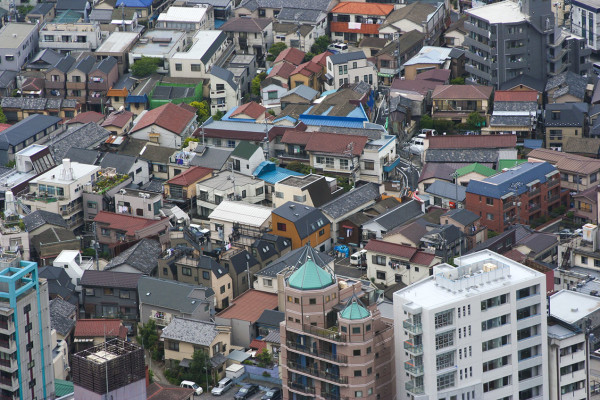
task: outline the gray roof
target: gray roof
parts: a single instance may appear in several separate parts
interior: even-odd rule
[[[546,251],[549,248],[558,245],[558,238],[555,234],[537,232],[533,232],[528,236],[518,241],[517,240],[517,245],[523,245],[531,249],[534,254],[539,254]]]
[[[51,11],[55,7],[55,3],[47,2],[41,2],[36,5],[27,15],[32,15],[36,14],[41,15],[45,15]]]
[[[466,187],[461,185],[456,185],[452,183],[442,180],[435,180],[428,188],[425,192],[429,194],[434,195],[456,201],[461,202],[465,201],[466,193]]]
[[[211,168],[217,170],[221,170],[229,158],[229,157],[233,149],[225,149],[213,147],[209,147],[198,145],[195,151],[197,153],[190,161],[190,166],[195,166],[206,167]]]
[[[90,148],[106,140],[110,134],[110,132],[104,128],[93,122],[88,123],[83,125],[69,130],[52,141],[52,143],[49,147],[54,159],[57,163],[61,161],[72,147],[83,148]]]
[[[450,162],[461,163],[472,163],[476,162],[483,163],[492,163],[498,161],[498,150],[494,149],[428,149],[426,153],[426,162],[439,162],[446,163]]]
[[[236,18],[231,18],[224,24],[220,28],[220,30],[228,32],[240,32],[261,33],[274,21],[270,18],[258,18],[238,17]]]
[[[237,90],[238,85],[236,84],[234,80],[234,76],[232,72],[226,69],[224,69],[216,65],[213,65],[211,69],[211,75],[212,75],[225,81],[235,90]]]
[[[538,103],[534,101],[533,102],[511,101],[494,101],[494,112],[501,111],[508,111],[531,112],[536,112],[538,109]]]
[[[101,161],[100,165],[103,169],[109,167],[115,168],[117,173],[125,175],[129,174],[137,159],[133,156],[111,153],[107,153]]]
[[[273,210],[273,214],[277,215],[291,222],[295,225],[298,234],[301,239],[308,237],[311,234],[321,229],[330,222],[320,210],[316,208],[289,201],[281,206]]]
[[[242,274],[247,271],[247,267],[251,268],[255,265],[259,264],[258,260],[251,254],[246,250],[244,250],[232,256],[229,260],[222,260],[221,263],[230,263],[233,270],[235,270],[236,274]]]
[[[113,20],[112,19],[113,10],[112,8],[110,9],[93,9],[90,14],[89,17],[90,21],[107,22],[107,23]]]
[[[99,151],[95,150],[91,150],[73,147],[71,147],[64,156],[73,162],[76,162],[84,164],[95,165],[102,157],[103,153]]]
[[[272,330],[274,331],[269,331],[269,332],[262,340],[268,343],[275,343],[280,344],[281,340],[280,332],[277,330]]]
[[[376,140],[381,139],[383,134],[384,135],[388,133],[380,125],[376,125],[373,129],[365,126],[365,128],[350,128],[346,127],[324,126],[317,127],[317,130],[321,132],[333,133],[342,134],[353,135],[366,136],[370,140]],[[380,126],[383,129],[379,129]]]
[[[256,273],[256,275],[271,277],[275,278],[277,274],[287,267],[298,267],[303,264],[308,256],[319,266],[324,267],[334,259],[326,253],[321,252],[307,245],[306,246],[293,250],[280,257],[272,262],[265,268]]]
[[[49,98],[37,98],[15,97],[3,97],[0,105],[4,108],[17,108],[25,110],[42,110],[55,109],[59,110],[63,108],[71,108],[75,109],[77,105],[77,101],[73,99]]]
[[[69,302],[57,297],[49,301],[49,305],[50,323],[51,329],[55,329],[57,333],[66,337],[75,326],[76,322],[74,313],[76,313],[77,307]],[[72,314],[74,318],[71,318]]]
[[[79,11],[83,13],[87,3],[87,0],[57,0],[56,7],[57,11],[60,10],[70,10]]]
[[[334,54],[329,56],[330,59],[334,65],[339,64],[344,64],[350,61],[362,59],[366,59],[365,53],[362,51],[355,51],[357,52],[342,53]]]
[[[281,22],[290,22],[295,23],[296,21],[301,22],[315,23],[320,21],[326,15],[325,11],[317,9],[304,9],[300,8],[284,7],[277,16],[277,20]]]
[[[158,256],[161,254],[162,250],[160,243],[154,240],[145,238],[115,257],[105,266],[105,270],[109,270],[117,267],[126,264],[138,270],[145,275],[151,275],[153,271],[157,268],[158,262]]]
[[[403,203],[389,211],[370,220],[377,223],[383,227],[388,231],[398,226],[400,226],[417,217],[423,214],[420,203],[414,200],[410,200],[409,202]]]
[[[532,126],[532,118],[529,116],[500,115],[492,115],[490,119],[490,126]]]
[[[13,71],[5,70],[0,73],[0,88],[6,88],[13,84],[18,73],[17,71]]]
[[[364,207],[373,201],[380,197],[380,189],[378,184],[374,183],[368,183],[345,193],[333,200],[321,206],[320,209],[327,215],[334,219],[339,218],[348,213],[360,207]]]
[[[263,261],[268,259],[278,254],[276,247],[274,244],[260,238],[255,240],[252,244],[252,248],[256,251],[256,257]]]
[[[299,85],[295,87],[295,88],[284,93],[281,97],[282,98],[289,95],[295,94],[307,100],[312,101],[319,93],[318,91],[305,85]]]
[[[81,278],[80,284],[83,286],[94,287],[110,287],[126,289],[137,289],[138,282],[141,275],[136,273],[129,273],[104,270],[91,270],[85,270]]]
[[[152,94],[153,99],[160,100],[166,100],[181,99],[195,96],[194,95],[195,89],[194,87],[167,86],[166,86],[156,86]]]
[[[551,97],[556,98],[566,94],[570,94],[582,100],[584,99],[587,82],[587,78],[569,71],[566,71],[558,75],[549,78],[546,84],[545,90],[549,91],[554,89],[555,91]]]
[[[24,224],[27,231],[30,232],[38,228],[43,225],[48,224],[66,228],[67,225],[64,219],[58,214],[47,211],[41,210],[37,210],[25,216],[24,215],[23,220]]]
[[[260,317],[256,320],[256,324],[273,326],[278,328],[280,323],[285,320],[285,313],[281,311],[272,310],[264,310]]]
[[[75,70],[78,70],[87,74],[87,73],[91,72],[92,68],[93,68],[95,63],[95,59],[92,55],[85,57],[74,64],[68,72]]]
[[[8,149],[9,145],[15,146],[23,142],[50,127],[58,123],[61,119],[57,117],[34,114],[18,122],[0,133],[0,149]],[[4,109],[4,100],[11,98],[2,98],[2,106]]]
[[[174,317],[169,325],[162,330],[161,338],[165,339],[190,343],[202,346],[210,346],[219,333],[214,322],[200,321],[182,318]]]
[[[472,224],[480,218],[478,215],[471,211],[464,209],[460,209],[452,209],[445,213],[444,216],[448,216],[457,222],[465,226]]]
[[[243,0],[237,8],[245,8],[251,11],[253,11],[259,8],[283,8],[284,0]]]
[[[528,87],[539,92],[544,92],[544,80],[527,75],[518,75],[518,76],[508,81],[505,81],[500,87],[501,90],[509,90],[513,88],[518,87],[521,85]]]
[[[39,267],[39,277],[46,279],[48,282],[48,289],[51,296],[59,296],[63,299],[76,306],[78,305],[78,296],[74,289],[76,289],[69,276],[63,268],[51,266]]]
[[[66,55],[60,59],[51,67],[48,69],[57,69],[64,73],[67,73],[75,62],[76,60],[75,58],[69,55]]]
[[[140,303],[170,309],[183,314],[191,314],[202,304],[210,304],[210,297],[215,294],[212,289],[199,285],[193,285],[176,281],[144,276],[138,281],[138,290]]]
[[[227,355],[228,359],[241,363],[246,360],[250,358],[251,356],[245,352],[240,350],[235,350],[231,352]]]
[[[28,63],[28,68],[45,67],[53,66],[63,58],[63,55],[51,49],[44,49],[37,53],[35,57]],[[45,3],[40,3],[37,5],[44,4]]]
[[[545,126],[549,127],[583,126],[586,115],[589,109],[589,104],[585,103],[555,103],[551,104],[547,104],[544,112],[545,116],[544,120]],[[553,111],[560,111],[556,119],[553,119]]]
[[[103,59],[99,62],[95,64],[91,72],[95,72],[93,71],[98,70],[108,75],[117,64],[117,60],[114,57],[110,56],[108,57]]]

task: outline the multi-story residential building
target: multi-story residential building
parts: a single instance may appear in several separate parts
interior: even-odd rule
[[[185,51],[178,52],[172,55],[169,61],[169,73],[171,77],[208,79],[213,65],[221,66],[224,62],[224,58],[232,52],[234,48],[228,44],[225,32],[214,30],[201,30],[196,33],[192,40],[191,46]]]
[[[425,34],[415,29],[403,34],[397,39],[389,43],[373,54],[373,49],[370,55],[367,55],[368,59],[375,64],[378,71],[378,76],[380,80],[382,79],[384,84],[391,85],[395,78],[399,76],[402,66],[406,61],[414,56],[420,51],[423,46],[425,38]]]
[[[97,179],[89,182],[83,186],[82,203],[83,201],[84,221],[89,226],[97,214],[101,211],[116,211],[115,202],[115,195],[132,182],[129,176],[117,174],[114,168],[107,168],[99,173]],[[121,211],[120,207],[118,210]]]
[[[133,47],[141,36],[138,32],[126,32],[116,31],[111,33],[97,49],[94,53],[99,61],[106,58],[111,57],[115,58],[117,60],[118,68],[118,76],[123,76],[128,68],[129,62],[128,55]],[[118,105],[115,109],[119,109]]]
[[[198,30],[209,30],[214,29],[214,15],[212,6],[205,4],[194,7],[181,7],[171,6],[164,12],[159,15],[155,26],[160,29],[184,31],[188,33],[189,36],[193,36]]]
[[[586,73],[590,66],[589,61],[590,49],[585,49],[585,40],[557,27],[552,10],[553,4],[532,0],[518,1],[507,0],[467,10],[468,19],[464,24],[468,33],[463,44],[467,47],[467,63],[466,70],[472,80],[480,84],[494,86],[499,89],[503,83],[523,75],[538,78],[557,75],[566,70],[579,74]]]
[[[359,43],[364,37],[375,36],[379,35],[379,30],[385,19],[394,9],[393,4],[371,3],[341,2],[331,10],[332,18],[330,25],[331,37],[332,41],[340,41],[354,43]]]
[[[132,138],[146,140],[159,145],[179,149],[182,145],[183,141],[193,133],[197,125],[196,114],[188,109],[176,105],[171,103],[168,103],[154,109],[147,111],[136,120],[136,123],[129,133]]]
[[[231,71],[227,70],[215,65],[212,68],[210,72],[210,88],[211,114],[213,115],[219,111],[224,113],[239,105],[241,100],[241,93],[239,85],[235,80],[234,75]]]
[[[39,33],[40,39],[39,47],[42,49],[52,49],[65,54],[77,51],[93,51],[97,49],[102,42],[102,33],[100,28],[100,24],[87,22],[63,23],[58,23],[50,22],[42,26]]]
[[[446,7],[446,3],[442,2],[436,4],[423,3],[417,2],[398,8],[388,15],[379,30],[379,37],[383,37],[389,39],[395,38],[412,30],[416,30],[424,34],[426,43],[430,45],[436,45],[441,44],[440,36],[446,27],[445,22],[449,11]]]
[[[432,96],[433,107],[431,116],[435,119],[448,119],[463,124],[471,113],[476,112],[484,116],[487,114],[490,105],[493,88],[489,86],[467,85],[439,85],[434,90]]]
[[[157,29],[152,29],[145,32],[128,54],[129,62],[130,67],[138,60],[144,57],[160,58],[162,61],[158,67],[157,72],[165,74],[169,74],[169,60],[175,54],[184,50],[188,41],[187,37],[185,32],[180,32],[175,30]]]
[[[285,299],[285,321],[280,325],[281,337],[281,354],[283,399],[295,399],[299,396],[318,395],[324,398],[351,398],[386,399],[395,398],[396,380],[392,321],[383,315],[378,307],[373,289],[358,281],[352,281],[337,277],[330,268],[318,266],[315,261],[305,255],[298,265],[285,281],[282,294]]]
[[[332,248],[331,228],[331,224],[320,209],[289,201],[272,211],[272,233],[276,235],[290,239],[292,243],[292,249],[296,249],[305,245],[310,242],[311,246],[323,252],[328,251]]]
[[[465,61],[465,52],[458,49],[430,46],[423,46],[416,55],[402,64],[405,79],[410,80],[415,80],[419,74],[434,69],[448,69],[451,71],[450,78],[460,77],[464,75]]]
[[[163,197],[161,193],[152,192],[145,190],[128,188],[121,190],[114,194],[114,203],[115,207],[114,212],[118,214],[133,215],[150,219],[154,219],[160,215],[160,210],[163,205]],[[104,211],[113,211],[110,209]]]
[[[593,187],[572,195],[572,201],[574,206],[570,211],[574,211],[574,223],[583,225],[589,223],[597,225],[598,223],[598,192],[597,187]]]
[[[551,399],[548,383],[548,365],[546,305],[546,275],[493,252],[485,250],[455,259],[458,268],[444,263],[433,268],[433,275],[394,293],[396,368],[398,374],[397,397],[451,399],[466,397],[480,399]]]
[[[588,129],[588,120],[589,104],[581,102],[582,103],[563,103],[547,104],[544,113],[545,144],[548,149],[561,151],[570,138],[580,138],[586,136]]]
[[[87,100],[87,83],[88,75],[92,70],[95,64],[95,58],[90,55],[85,57],[78,59],[68,71],[66,75],[67,77],[66,86],[68,98],[76,100],[79,104],[85,104]]]
[[[273,198],[273,203],[274,207],[278,207],[290,201],[314,207],[319,207],[340,195],[343,193],[343,189],[337,187],[337,181],[322,175],[312,174],[304,176],[290,176],[277,182],[274,187],[275,191]]]
[[[0,260],[0,275],[2,306],[0,316],[0,378],[3,396],[9,399],[19,399],[26,400],[54,398],[54,382],[49,305],[48,285],[45,279],[39,279],[37,263],[29,261],[20,261],[20,258],[5,253]]]
[[[64,159],[62,164],[40,175],[29,182],[29,191],[21,197],[22,202],[33,211],[40,210],[47,211],[61,215],[70,229],[75,230],[83,225],[83,192],[81,188],[86,185],[94,183],[100,170],[99,166],[83,164]]]
[[[38,26],[34,24],[10,22],[0,29],[0,58],[2,62],[0,64],[0,70],[16,71],[20,71],[21,67],[34,57],[37,52],[39,39]]]
[[[273,20],[269,18],[259,18],[238,17],[230,19],[219,28],[226,33],[228,37],[233,43],[238,51],[244,54],[251,54],[256,55],[257,59],[262,59],[266,54],[268,50],[273,43]]]
[[[532,150],[528,155],[528,162],[547,162],[555,166],[561,174],[561,186],[575,192],[581,192],[598,186],[598,178],[600,178],[600,160],[582,156],[541,148]]]
[[[237,245],[241,247],[245,246],[249,248],[254,242],[270,229],[271,225],[271,208],[239,201],[222,201],[209,215],[211,235],[211,241],[219,246],[228,243]]]
[[[548,215],[551,210],[561,205],[561,198],[568,195],[568,191],[562,191],[559,171],[553,166],[547,162],[537,163],[526,162],[507,171],[481,180],[471,180],[467,187],[465,208],[477,214],[482,216],[481,224],[496,232],[502,232],[514,223],[530,224],[534,219]]]
[[[45,77],[45,81],[44,85],[46,90],[46,96],[50,97],[60,97],[64,98],[66,95],[66,91],[67,73],[75,62],[75,58],[68,55],[65,55],[51,66],[44,72]]]
[[[176,175],[164,183],[164,194],[166,199],[179,204],[182,208],[187,209],[193,206],[195,201],[197,190],[197,183],[211,178],[213,170],[209,168],[199,167],[193,166]]]
[[[571,11],[570,16],[570,23],[571,31],[574,34],[583,38],[585,44],[595,52],[600,51],[600,18],[600,8],[597,3],[590,0],[573,0],[570,4]]]
[[[107,57],[96,63],[90,71],[87,77],[87,109],[103,112],[106,101],[106,96],[110,88],[115,84],[119,77],[119,73],[117,60],[113,57]]]
[[[326,61],[327,69],[325,86],[327,90],[337,90],[345,84],[354,83],[361,81],[369,84],[376,89],[378,85],[377,72],[376,68],[372,63],[368,61],[364,51],[357,51],[355,52],[334,54],[327,57]],[[362,3],[346,3],[349,4],[364,4]],[[363,3],[367,5],[372,3]]]

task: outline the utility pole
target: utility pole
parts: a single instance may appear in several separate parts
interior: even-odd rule
[[[92,223],[92,228],[94,232],[94,241],[95,257],[96,267],[99,272],[99,266],[98,249],[99,245],[98,241],[98,237],[96,227],[96,222],[95,222]]]
[[[354,190],[355,186],[355,173],[354,158],[353,151],[354,147],[354,143],[350,142],[347,147],[347,148],[344,153],[349,154],[350,158],[350,179],[352,179],[352,187]]]
[[[265,142],[263,147],[264,157],[267,162],[270,159],[269,138],[268,120],[266,116],[265,115],[265,136],[264,138]]]

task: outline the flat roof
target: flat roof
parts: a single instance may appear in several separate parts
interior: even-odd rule
[[[289,186],[297,187],[302,188],[318,180],[323,177],[320,175],[311,174],[304,176],[291,176],[282,180],[277,183],[282,184]]]
[[[166,12],[161,13],[158,17],[157,21],[191,22],[200,22],[204,17],[208,9],[207,7],[180,7],[170,6]]]
[[[230,172],[226,171],[221,171],[214,176],[203,181],[197,183],[198,188],[207,187],[223,191],[228,190],[233,187],[233,183]],[[236,186],[240,187],[248,184],[257,183],[257,180],[252,177],[248,176],[238,173],[234,173],[234,177]]]
[[[146,31],[140,40],[135,45],[130,52],[134,54],[140,54],[146,56],[154,56],[158,55],[162,56],[170,52],[173,48],[179,44],[181,40],[185,37],[186,33],[182,31],[155,29],[154,30]],[[166,39],[172,39],[168,42],[164,41]],[[153,41],[153,39],[158,39],[158,41]]]
[[[222,32],[218,30],[201,30],[196,33],[194,37],[195,41],[191,48],[186,52],[179,52],[174,54],[172,58],[192,59],[196,59],[200,60],[204,55],[212,46],[214,42],[218,39]]]
[[[12,22],[5,25],[0,31],[0,48],[9,49],[13,48],[17,49],[21,44],[32,32],[38,28],[37,24],[21,23],[16,23]]]
[[[96,53],[121,53],[127,50],[130,45],[138,39],[139,33],[135,32],[113,32],[101,45],[101,46],[97,48]]]
[[[475,8],[470,9],[466,11],[468,14],[487,21],[490,23],[515,23],[527,21],[527,16],[521,12],[519,5],[515,2],[508,0],[490,4]]]
[[[76,180],[86,176],[88,176],[100,170],[100,166],[91,165],[75,162],[71,162],[72,179],[65,179],[66,175],[62,164],[55,167],[34,179],[29,182],[36,184],[40,182],[44,183],[51,182],[56,183],[69,184]]]
[[[567,323],[573,324],[600,309],[600,297],[593,296],[573,291],[566,290],[562,290],[550,297],[550,314],[555,317]]]
[[[33,144],[16,153],[18,155],[26,156],[30,156],[35,154],[44,149],[48,147],[43,145],[37,144]]]
[[[209,216],[209,219],[214,219],[223,221],[234,222],[242,224],[260,227],[271,217],[272,208],[238,201],[222,201],[213,211]]]
[[[484,294],[504,287],[544,276],[543,274],[489,250],[484,250],[454,259],[455,263],[461,266],[455,267],[444,263],[434,267],[434,275],[397,291],[393,294],[426,309],[431,309],[459,301],[463,301],[467,298]],[[497,266],[497,268],[489,272],[482,271],[482,267],[489,263]],[[484,286],[478,284],[485,282]]]

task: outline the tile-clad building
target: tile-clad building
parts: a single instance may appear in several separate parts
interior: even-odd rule
[[[533,220],[548,215],[551,210],[561,205],[561,197],[568,196],[568,191],[561,191],[560,175],[558,170],[550,164],[545,162],[537,163],[527,162],[506,171],[482,180],[471,180],[467,188],[465,208],[482,217],[481,224],[496,232],[502,232],[507,228],[515,223],[530,224]]]

